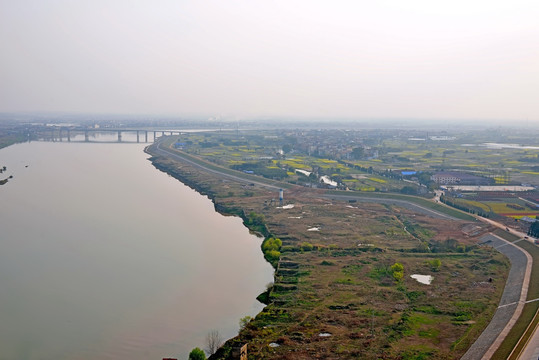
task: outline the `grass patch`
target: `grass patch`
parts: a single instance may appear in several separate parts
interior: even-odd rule
[[[526,340],[530,337],[535,326],[539,321],[539,317],[535,317],[539,308],[539,301],[525,304],[521,315],[507,336],[491,359],[508,359],[512,350],[515,349],[513,356],[509,359],[516,359],[523,347]],[[515,244],[528,252],[532,256],[533,262],[527,298],[529,300],[539,298],[539,250],[534,244],[522,241]],[[517,342],[522,338],[521,342],[517,344]]]
[[[432,202],[426,199],[414,196],[390,193],[371,192],[367,195],[360,192],[353,192],[336,190],[334,191],[327,191],[327,195],[334,195],[356,196],[360,199],[363,195],[366,198],[389,199],[400,200],[416,204],[425,208],[451,216],[458,219],[469,221],[475,221],[474,217],[468,214],[444,205]]]
[[[517,341],[523,336],[526,329],[539,308],[539,302],[535,302],[525,304],[521,315],[505,339],[492,357],[493,360],[498,360],[515,359],[524,346],[525,341],[523,341],[517,345]],[[509,358],[509,354],[514,350],[515,348],[515,352],[511,358]],[[534,324],[537,324],[539,320],[536,316]],[[531,333],[527,334],[526,338],[532,335]],[[529,328],[534,329],[533,325]]]

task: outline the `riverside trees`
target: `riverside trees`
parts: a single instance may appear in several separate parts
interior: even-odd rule
[[[204,351],[197,347],[190,352],[188,360],[206,360],[206,357]]]

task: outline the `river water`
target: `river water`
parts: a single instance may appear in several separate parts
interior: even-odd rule
[[[238,218],[223,216],[215,212],[210,200],[156,169],[149,162],[141,144],[69,143],[34,142],[14,145],[0,150],[0,165],[8,168],[0,179],[14,175],[0,190],[0,360],[51,359],[161,359],[166,356],[184,359],[194,346],[204,348],[204,339],[209,330],[217,329],[225,339],[237,335],[239,318],[257,313],[264,307],[254,299],[272,279],[272,268],[263,258],[260,248],[261,239],[251,235]]]

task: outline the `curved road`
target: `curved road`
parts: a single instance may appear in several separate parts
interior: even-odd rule
[[[249,179],[245,179],[241,177],[219,171],[202,165],[196,162],[192,161],[185,157],[180,156],[175,152],[166,148],[161,148],[161,141],[156,141],[154,151],[158,154],[166,157],[170,157],[175,159],[179,161],[185,162],[191,165],[204,170],[220,176],[221,177],[232,179],[232,180],[244,183],[253,183],[259,186],[278,191],[281,187]]]
[[[511,267],[507,281],[497,310],[489,324],[480,336],[468,350],[462,358],[463,360],[490,359],[507,335],[520,315],[526,299],[531,272],[532,258],[526,251],[510,242],[493,234],[487,234],[480,239],[485,243],[492,246],[510,259]],[[153,151],[160,155],[178,160],[225,178],[244,183],[252,183],[271,190],[277,190],[281,187],[254,180],[247,179],[204,166],[179,155],[175,152],[161,147],[161,140],[154,144]],[[433,217],[454,220],[458,220],[453,217],[401,199],[387,199],[348,195],[333,195],[323,194],[323,198],[348,200],[353,199],[381,203],[398,204]],[[538,331],[536,331],[526,350],[535,356],[538,351],[537,346],[539,342],[537,338]],[[475,218],[505,230],[505,226],[494,221],[480,217]],[[525,234],[513,230],[509,231],[524,238]]]
[[[360,195],[340,195],[326,194],[321,196],[325,197],[323,198],[346,200],[354,200],[386,204],[392,204],[399,205],[404,207],[430,216],[436,218],[446,219],[453,220],[459,220],[451,216],[422,206],[405,200],[399,199],[383,198],[371,197]]]
[[[489,234],[481,237],[482,242],[491,246],[506,256],[511,261],[511,267],[498,308],[489,324],[468,350],[462,358],[463,360],[490,359],[501,344],[519,317],[525,304],[528,290],[529,279],[531,274],[532,259],[530,255],[522,249],[512,243],[493,234]]]

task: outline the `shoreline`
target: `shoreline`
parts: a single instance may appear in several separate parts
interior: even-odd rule
[[[246,224],[247,217],[243,208],[230,208],[216,201],[216,194],[210,189],[203,186],[198,182],[193,181],[180,172],[157,162],[157,157],[148,150],[155,144],[151,144],[144,148],[144,152],[152,157],[147,160],[158,170],[165,173],[179,181],[183,184],[211,200],[214,206],[214,210],[218,213],[224,216],[235,216],[241,218],[244,226],[252,233],[263,238],[263,240],[260,245],[260,254],[265,261],[273,267],[273,274],[272,287],[275,282],[275,278],[277,271],[276,266],[274,266],[265,258],[262,246],[264,240],[271,236],[266,224],[265,223],[262,229],[252,229]],[[269,304],[263,299],[268,299],[271,288],[271,286],[254,298],[264,306],[264,307],[255,317],[264,311],[264,308]],[[230,339],[225,339],[221,347],[230,341],[232,341],[239,336],[239,333]],[[211,359],[213,354],[207,358]]]
[[[211,190],[211,186],[207,186],[205,179],[204,179],[201,184],[198,180],[202,174],[190,171],[188,165],[186,171],[186,175],[182,174],[183,169],[180,165],[179,171],[174,165],[174,161],[169,159],[162,154],[155,153],[155,155],[150,152],[151,146],[144,150],[153,157],[149,159],[155,167],[164,172],[172,176],[188,186],[192,188],[196,191],[207,196],[211,199],[214,204],[215,209],[219,212],[228,215],[235,215],[240,217],[244,220],[244,224],[249,228],[245,222],[245,213],[243,208],[230,208],[218,203],[216,197],[220,196],[221,198],[223,190],[221,185],[216,188],[222,190],[220,194]],[[287,251],[298,251],[296,250],[292,250],[295,241],[299,242],[303,240],[308,240],[309,237],[303,239],[299,238],[289,237],[288,232],[284,232],[284,229],[276,228],[277,234],[281,234],[281,238],[285,239]],[[356,304],[351,303],[346,305],[333,305],[335,304],[328,305],[329,313],[336,314],[332,311],[339,310],[345,310],[344,313],[346,313],[346,310],[353,310],[360,307]],[[304,342],[306,340],[304,338],[300,338],[300,335],[293,335],[293,336],[298,338],[298,339],[287,336],[283,334],[278,340],[278,345],[286,345],[291,344],[291,340],[296,341]],[[241,339],[246,340],[244,332],[240,331],[238,340],[236,336],[228,341],[226,344],[227,348],[229,348],[237,343]],[[281,284],[282,288],[280,291],[275,290],[278,293],[275,295],[279,295],[285,292],[292,291],[299,288],[291,283],[289,284],[287,283],[286,287]],[[242,201],[244,202],[239,202],[240,206],[245,207],[249,209],[256,208],[257,201]],[[286,257],[285,262],[289,263],[293,266],[295,263],[297,269],[296,255],[294,255],[295,259],[289,258],[294,253],[287,252],[285,256]],[[327,265],[321,268],[330,269],[332,268],[328,266],[335,266],[336,261],[334,257],[333,260],[322,261],[321,265]],[[297,270],[292,271],[286,270],[281,269],[283,273],[279,273],[281,277],[289,278],[290,273],[294,272],[297,273]],[[326,325],[325,327],[320,327],[320,330],[330,330],[333,326]],[[248,329],[247,333],[254,333],[257,326]],[[360,338],[365,335],[358,335],[354,333],[352,339]],[[452,218],[444,221],[449,221],[452,223],[456,221],[459,222],[459,220]],[[273,227],[281,225],[276,225],[275,221],[271,221],[269,224]],[[156,163],[156,158],[163,159],[162,163]],[[327,201],[336,200],[334,199],[328,199],[332,197],[328,195],[329,196],[325,196]],[[463,339],[469,341],[472,339],[466,339],[467,335],[463,335]],[[216,358],[224,354],[219,354],[214,357],[210,357],[211,359]],[[267,351],[260,348],[257,350],[265,353]],[[357,251],[349,254],[353,255],[351,256],[356,256]],[[265,235],[267,238],[270,233],[268,230]],[[262,313],[266,318],[267,314],[262,310]],[[274,275],[274,279],[278,276],[277,271]],[[299,253],[305,253],[302,249]],[[309,343],[314,344],[312,339]],[[170,163],[167,163],[167,159],[171,161]],[[333,333],[333,331],[327,331],[325,332]],[[218,181],[225,182],[224,180],[220,180]],[[339,286],[343,285],[342,281]],[[381,252],[385,252],[382,248]],[[397,310],[402,311],[402,308]],[[280,310],[276,310],[277,312],[282,311]],[[315,244],[315,246],[321,246],[316,244]],[[302,275],[295,275],[296,277]],[[333,329],[337,332],[336,328]],[[283,236],[284,233],[287,236]],[[322,250],[316,250],[318,252]],[[320,258],[320,255],[316,256]],[[364,265],[360,265],[361,268]],[[274,286],[274,289],[278,288]],[[279,303],[282,305],[285,303]],[[267,308],[272,308],[271,306]],[[261,328],[258,326],[259,330]],[[299,332],[294,333],[299,334]],[[447,218],[450,218],[448,215]],[[166,165],[170,164],[170,166]],[[447,216],[441,217],[443,218]]]

